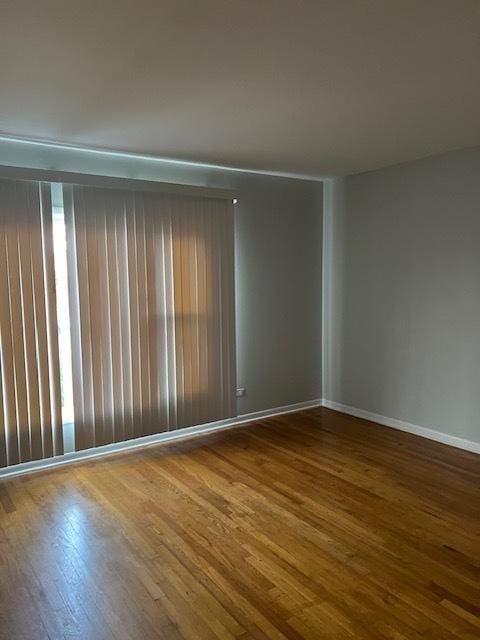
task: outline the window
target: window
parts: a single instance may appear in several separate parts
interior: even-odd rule
[[[64,444],[64,453],[74,452],[74,423],[71,352],[67,263],[65,226],[63,204],[63,196],[61,185],[52,183],[52,222],[55,272],[55,284],[57,295],[57,315],[59,354],[63,438]]]
[[[234,413],[235,384],[232,202],[226,199],[163,194],[158,192],[8,180],[0,180],[0,297],[7,302],[0,311],[0,465],[12,464],[229,417]]]

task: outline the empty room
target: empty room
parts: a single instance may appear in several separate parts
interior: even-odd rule
[[[0,640],[480,640],[480,1],[474,0],[5,0],[0,7]]]

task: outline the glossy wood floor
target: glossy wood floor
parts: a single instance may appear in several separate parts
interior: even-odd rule
[[[321,408],[277,418],[172,445],[163,445],[0,482],[0,638],[9,640],[108,639],[312,639],[480,639],[480,457]]]

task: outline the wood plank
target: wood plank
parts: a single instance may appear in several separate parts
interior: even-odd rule
[[[156,446],[0,482],[0,592],[10,595],[0,600],[0,639],[72,638],[201,640],[206,639],[301,639],[474,640],[480,630],[480,456],[468,453],[322,408],[263,420],[250,425],[181,442]]]

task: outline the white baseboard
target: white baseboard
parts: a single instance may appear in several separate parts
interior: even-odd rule
[[[259,420],[322,406],[350,415],[368,420],[379,424],[423,437],[468,451],[480,454],[480,443],[449,435],[439,431],[395,419],[325,399],[317,399],[273,408],[240,415],[232,418],[129,440],[71,453],[47,459],[23,463],[0,469],[0,479],[49,469],[67,464],[101,457],[121,452],[168,442],[190,438],[242,425]]]
[[[433,429],[420,426],[407,422],[391,418],[347,405],[342,404],[324,399],[323,406],[346,414],[378,423],[382,425],[426,438],[474,453],[480,453],[480,443],[447,434]]]
[[[23,463],[0,469],[0,479],[53,468],[63,465],[113,454],[138,448],[185,439],[241,425],[262,419],[322,406],[323,402],[320,398],[308,401],[277,407],[271,409],[258,411],[223,420],[161,433],[97,447],[85,450],[74,452],[51,458]]]

